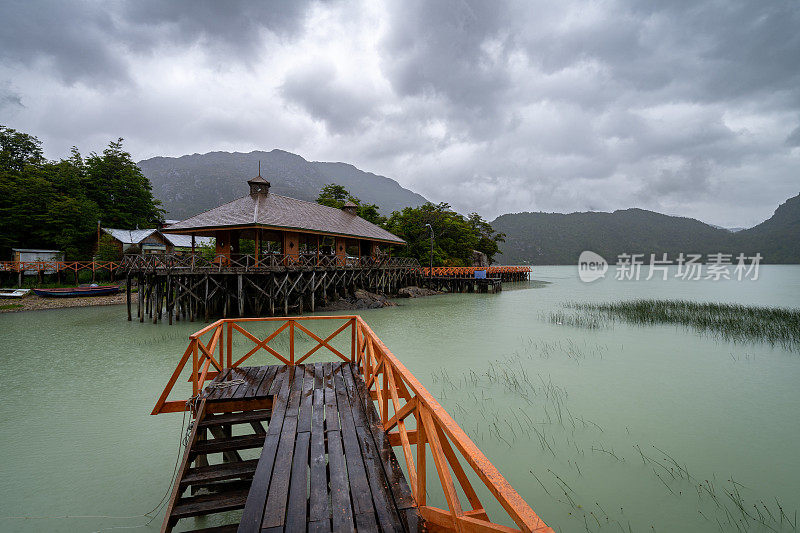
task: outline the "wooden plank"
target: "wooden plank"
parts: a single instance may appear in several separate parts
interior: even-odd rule
[[[308,502],[309,458],[310,432],[297,433],[292,464],[291,479],[289,489],[289,497],[287,506],[285,527],[286,531],[305,531],[308,514]]]
[[[311,364],[303,365],[304,378],[300,401],[300,406],[298,416],[298,432],[311,432],[312,415],[315,381],[316,381],[315,372],[316,365]]]
[[[234,524],[227,525],[217,526],[212,527],[192,530],[186,533],[236,533],[238,525]]]
[[[305,376],[303,365],[298,365],[293,368],[293,376],[292,385],[289,396],[287,408],[286,417],[297,417],[298,415],[304,378]]]
[[[242,508],[245,504],[248,490],[242,490],[182,498],[173,509],[171,516],[172,519],[178,519],[207,514],[224,512]]]
[[[294,370],[284,416],[284,420],[276,453],[277,457],[273,471],[265,506],[261,527],[265,529],[284,525],[293,461],[292,461],[296,438],[297,418],[304,374],[302,366],[296,366]]]
[[[200,467],[192,468],[187,471],[180,481],[181,485],[186,485],[198,483],[207,483],[240,477],[250,476],[255,472],[258,460],[254,459],[235,463],[225,463]]]
[[[358,514],[354,516],[358,533],[378,533],[379,531],[378,526],[376,522],[374,513],[370,512],[366,512],[368,513]]]
[[[328,533],[332,532],[329,518],[324,520],[314,521],[308,523],[308,533]]]
[[[278,366],[276,375],[273,380],[267,393],[268,396],[273,396],[277,395],[281,388],[283,383],[287,379],[291,379],[290,376],[291,375],[289,367],[285,366]]]
[[[311,477],[309,505],[309,522],[324,521],[329,531],[330,527],[329,521],[330,513],[328,502],[328,483],[324,420],[324,392],[322,388],[323,378],[323,366],[320,362],[314,365],[315,377],[314,381],[315,385],[312,414],[311,434],[310,473]],[[321,523],[314,527],[323,527]],[[308,528],[311,530],[311,523]]]
[[[247,381],[247,387],[239,392],[237,397],[246,398],[255,397],[257,391],[269,368],[266,365],[261,367],[258,367],[254,375],[249,375]]]
[[[347,391],[342,376],[342,364],[334,364],[334,379],[337,401],[337,406],[341,421],[341,432],[347,468],[354,515],[358,515],[373,512],[373,503],[368,480],[353,420],[352,408],[349,403]]]
[[[292,467],[292,462],[296,436],[297,418],[288,416],[288,411],[284,421],[280,438],[277,448],[277,458],[274,465],[269,488],[264,509],[264,513],[261,525],[261,529],[281,526],[285,525],[285,520]]]
[[[273,402],[271,419],[267,431],[267,435],[264,439],[264,446],[257,467],[238,529],[239,533],[254,533],[260,531],[270,484],[285,413],[291,379],[281,380],[281,385],[277,396]]]
[[[385,532],[396,531],[400,532],[404,529],[399,517],[392,494],[385,476],[379,452],[371,435],[365,427],[357,427],[356,429],[364,463],[366,474],[375,508],[375,512],[382,531]]]
[[[416,503],[403,471],[380,421],[379,416],[366,388],[363,380],[360,375],[354,373],[350,366],[351,373],[349,383],[359,395],[366,412],[366,418],[369,422],[365,427],[371,433],[378,451],[387,481],[393,495],[395,506],[399,509],[407,509],[416,507]]]
[[[266,367],[268,368],[258,388],[253,395],[253,396],[257,398],[264,397],[268,396],[276,375],[280,367],[276,365]]]
[[[350,500],[350,493],[347,475],[345,468],[345,460],[340,431],[327,431],[329,468],[330,473],[331,510],[333,531],[353,531],[353,518]]]
[[[358,441],[361,451],[367,478],[375,507],[378,522],[383,531],[403,531],[403,526],[396,510],[396,505],[386,475],[386,471],[382,456],[369,429],[369,421],[362,398],[355,386],[352,370],[353,365],[344,365],[342,374],[346,385],[345,390],[350,402],[353,407],[352,411],[355,418],[360,423],[355,426]],[[369,407],[374,410],[374,406],[370,403]]]
[[[332,372],[332,363],[324,363],[324,379],[323,384],[325,407],[325,419],[327,431],[338,431],[340,428],[338,411],[333,379]]]
[[[248,423],[256,421],[268,421],[271,415],[271,410],[267,409],[256,410],[240,412],[226,413],[218,415],[209,415],[198,424],[200,428],[205,428],[213,426],[239,424]]]
[[[256,448],[262,446],[263,442],[263,437],[258,435],[245,435],[241,436],[237,436],[221,439],[217,438],[203,441],[199,441],[192,447],[191,451],[193,455],[205,455],[213,453],[220,453],[222,452]]]

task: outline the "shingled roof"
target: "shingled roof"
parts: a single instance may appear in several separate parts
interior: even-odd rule
[[[253,193],[199,214],[170,226],[164,232],[179,233],[193,233],[216,229],[258,227],[298,231],[310,231],[329,235],[351,237],[400,244],[405,244],[404,240],[356,215],[351,214],[339,209],[271,193]]]

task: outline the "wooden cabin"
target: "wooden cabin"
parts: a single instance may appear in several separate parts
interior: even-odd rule
[[[388,257],[391,245],[404,245],[406,241],[356,215],[357,206],[350,201],[341,209],[270,193],[270,183],[260,175],[248,181],[249,194],[225,204],[169,226],[164,230],[166,234],[191,235],[194,241],[197,237],[215,237],[217,260],[222,263],[242,255],[242,242],[248,240],[254,243],[253,257],[256,263],[268,257],[274,262],[276,257],[284,264],[295,264],[303,258],[308,263],[329,264],[332,258],[336,264],[344,265],[349,257]]]

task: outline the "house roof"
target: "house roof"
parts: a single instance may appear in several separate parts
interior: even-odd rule
[[[353,237],[402,244],[406,244],[403,240],[384,229],[357,216],[335,208],[271,193],[260,193],[245,196],[172,225],[164,230],[170,232],[192,233],[204,230],[223,229],[227,227],[259,227],[282,228],[300,231],[309,231],[331,235]]]
[[[103,228],[104,231],[124,244],[137,244],[154,233],[158,233],[162,236],[174,246],[187,248],[191,247],[191,235],[166,234],[156,229],[129,230],[109,228]],[[197,246],[211,243],[214,239],[210,237],[196,237],[195,242]]]
[[[154,228],[153,229],[129,230],[109,228],[101,228],[107,233],[124,244],[138,244],[143,240],[158,230]]]
[[[16,248],[12,248],[13,253],[14,252],[21,252],[34,253],[32,252],[41,253],[64,253],[60,250],[42,249],[30,249]]]

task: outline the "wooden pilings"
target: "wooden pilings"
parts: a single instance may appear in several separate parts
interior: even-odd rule
[[[331,268],[326,269],[284,270],[256,272],[186,272],[176,271],[128,273],[128,279],[138,278],[137,318],[143,323],[146,317],[156,323],[161,320],[164,313],[169,324],[176,320],[209,320],[213,317],[249,316],[288,315],[291,309],[314,311],[318,305],[360,289],[393,295],[403,286],[419,284],[421,278],[416,268]],[[129,317],[132,317],[130,291],[127,300]]]
[[[445,292],[478,293],[496,293],[502,291],[502,282],[500,278],[483,278],[479,279],[473,278],[436,276],[432,277],[424,277],[422,283],[423,286],[429,289]]]

